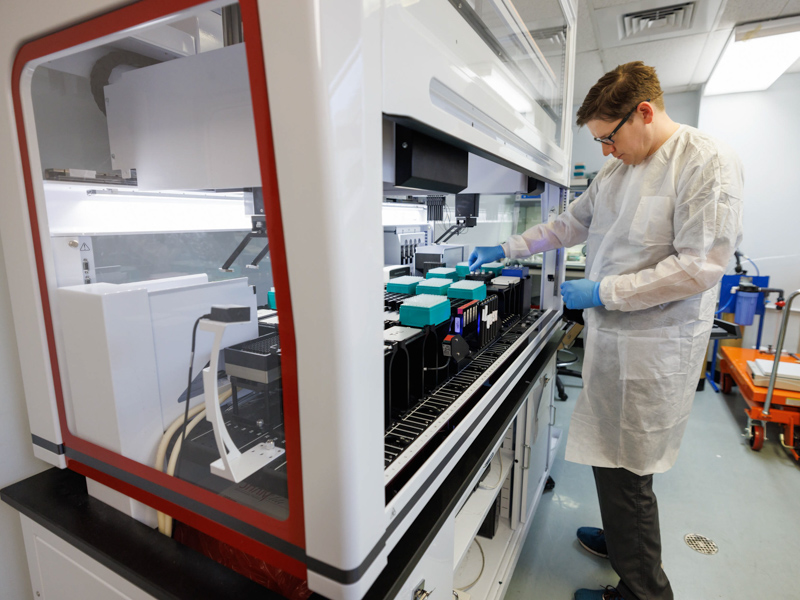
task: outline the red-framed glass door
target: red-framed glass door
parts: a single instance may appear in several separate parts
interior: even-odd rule
[[[254,556],[262,559],[299,577],[305,577],[304,529],[301,475],[296,349],[288,274],[271,129],[267,84],[256,0],[240,0],[239,5],[241,11],[259,166],[276,301],[280,311],[279,331],[281,347],[281,367],[287,482],[289,511],[286,520],[277,519],[202,487],[174,477],[88,440],[70,431],[63,391],[65,366],[59,360],[46,261],[51,260],[44,250],[39,214],[43,207],[36,199],[40,180],[33,176],[32,165],[40,166],[37,158],[30,155],[23,96],[30,91],[22,81],[26,69],[47,57],[199,6],[204,3],[188,0],[143,0],[27,43],[21,47],[14,63],[12,89],[33,245],[57,407],[68,467],[178,519]]]

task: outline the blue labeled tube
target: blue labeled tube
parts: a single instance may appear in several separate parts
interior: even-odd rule
[[[736,302],[735,307],[734,322],[740,325],[751,325],[753,322],[759,296],[759,292],[746,292],[738,291],[736,294]]]

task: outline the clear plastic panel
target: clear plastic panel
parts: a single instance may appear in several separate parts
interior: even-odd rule
[[[223,18],[235,24],[238,5],[222,8],[196,8],[71,51],[63,51],[38,63],[32,75],[30,101],[38,146],[32,149],[31,164],[42,180],[40,207],[49,289],[69,423],[74,435],[217,493],[281,520],[289,517],[280,342],[276,301],[263,205],[278,199],[263,197],[244,41],[233,36],[223,41]]]
[[[528,229],[543,222],[541,198],[518,196],[516,206],[516,219],[514,229],[515,234],[522,234]],[[567,269],[581,269],[585,267],[585,244],[582,243],[565,249],[565,256]],[[542,267],[542,254],[538,254],[526,259],[519,260],[520,263],[535,267]]]
[[[566,50],[567,22],[558,0],[454,0],[450,0],[462,16],[501,60],[505,68],[481,74],[481,65],[473,65],[486,83],[517,112],[523,115],[548,139],[562,145],[562,127]]]

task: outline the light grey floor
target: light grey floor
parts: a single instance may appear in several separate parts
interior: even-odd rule
[[[654,488],[659,502],[664,566],[678,600],[741,599],[800,599],[800,578],[795,570],[800,560],[800,468],[780,446],[777,428],[768,430],[763,450],[752,452],[742,435],[746,423],[745,404],[735,387],[731,395],[716,394],[706,382],[704,391],[698,392],[677,463],[669,472],[654,477]],[[591,468],[564,461],[565,440],[563,436],[552,472],[556,487],[542,497],[507,593],[506,600],[571,600],[575,589],[617,584],[618,579],[607,561],[584,552],[575,539],[575,530],[582,525],[601,526]],[[556,424],[568,433],[569,419],[582,383],[580,379],[565,377],[568,402],[557,402]],[[702,534],[716,543],[720,551],[714,556],[701,555],[685,545],[684,536],[690,533]]]

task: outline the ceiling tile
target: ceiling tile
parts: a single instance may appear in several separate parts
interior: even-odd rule
[[[655,67],[663,90],[668,93],[675,89],[682,89],[690,83],[707,38],[707,34],[695,35],[611,48],[603,50],[603,63],[607,70],[611,70],[618,65],[633,61],[641,60],[647,65]]]
[[[728,39],[731,34],[731,30],[720,30],[710,33],[697,63],[691,81],[695,84],[704,84],[708,79]]]
[[[781,12],[781,15],[784,16],[795,15],[800,14],[800,0],[789,0]]]
[[[517,1],[512,4],[525,23],[542,23],[540,22],[556,19],[563,23],[564,19],[564,13],[559,2],[546,2]],[[487,15],[494,17],[500,18],[496,8],[489,2],[477,4],[484,9],[480,14],[483,17]]]
[[[623,4],[630,3],[626,0],[591,0],[592,5],[594,9],[600,9]]]
[[[587,4],[587,0],[579,0],[577,27],[577,52],[579,53],[597,49],[597,43],[590,14],[591,10]]]
[[[717,28],[720,29],[730,28],[738,24],[764,19],[772,18],[784,14],[792,14],[787,12],[782,12],[787,3],[787,0],[727,0],[723,14]]]
[[[573,97],[573,104],[580,105],[588,92],[591,88],[605,73],[600,57],[599,52],[595,51],[577,53],[575,65],[575,77]]]

